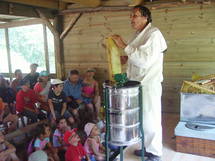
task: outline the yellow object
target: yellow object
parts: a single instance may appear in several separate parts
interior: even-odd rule
[[[201,76],[195,73],[192,75],[192,81],[195,81],[200,79],[201,77]]]
[[[204,76],[201,76],[195,73],[192,76],[192,82],[190,81],[183,81],[182,87],[181,88],[181,92],[187,93],[191,93],[206,94],[215,94],[215,74],[208,75]]]
[[[209,80],[215,79],[215,74],[212,74],[204,76],[198,76],[200,77],[196,80],[207,80],[211,79]]]
[[[113,76],[116,74],[122,73],[122,69],[121,65],[120,56],[121,55],[120,52],[119,48],[117,47],[114,41],[111,37],[107,38],[106,37],[107,56],[108,56],[109,72],[109,79],[113,81],[114,81]]]
[[[182,84],[181,92],[187,93],[191,93],[206,94],[215,94],[215,91],[207,88],[196,83],[187,81],[183,81],[183,86]]]
[[[106,119],[105,118],[105,111],[104,107],[101,106],[99,110],[99,118],[102,120]]]

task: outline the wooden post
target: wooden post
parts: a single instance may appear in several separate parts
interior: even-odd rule
[[[39,9],[35,9],[35,10],[38,14],[40,18],[44,20],[44,22],[47,26],[47,28],[48,26],[51,32],[52,32],[54,36],[58,37],[59,35],[59,34],[55,29],[49,20]]]
[[[79,13],[75,19],[70,21],[68,25],[65,29],[60,36],[60,39],[63,39],[67,34],[74,26],[79,19],[82,15],[84,13]]]
[[[57,73],[58,78],[64,79],[65,77],[64,63],[64,59],[63,52],[64,54],[63,47],[63,42],[60,38],[60,36],[59,36],[55,38],[54,37],[55,51],[56,59]],[[55,29],[58,33],[62,33],[63,25],[63,17],[64,16],[60,15],[56,17],[55,17],[54,21],[54,25],[53,23]]]
[[[61,32],[60,28],[62,28],[62,24],[64,24],[60,21],[62,18],[59,19],[58,16],[54,20],[54,25],[52,25],[48,18],[38,9],[35,9],[38,14],[39,14],[40,18],[44,20],[44,22],[53,34],[54,36],[55,51],[56,63],[57,77],[61,79],[64,78],[63,61],[63,57],[62,42],[60,40],[60,34],[58,33],[62,33]]]
[[[44,47],[45,57],[46,69],[48,72],[49,73],[50,73],[49,60],[48,44],[47,35],[47,33],[46,26],[47,25],[43,24],[43,29],[44,43]]]
[[[9,41],[9,37],[8,28],[5,28],[5,33],[6,47],[7,51],[8,63],[9,72],[10,80],[12,80],[13,74],[12,76],[13,71],[12,73],[11,59],[10,50]]]

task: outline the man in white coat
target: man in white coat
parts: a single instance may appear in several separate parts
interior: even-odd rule
[[[162,88],[161,83],[163,80],[163,53],[167,48],[165,40],[162,34],[158,28],[152,26],[151,13],[149,9],[143,6],[135,6],[132,11],[131,16],[131,26],[137,31],[134,37],[127,45],[119,35],[113,35],[112,37],[116,43],[118,47],[123,48],[127,56],[128,57],[122,57],[122,63],[127,61],[128,65],[127,71],[127,75],[130,80],[140,81],[142,86],[143,92],[143,96],[142,100],[143,104],[143,118],[144,140],[144,144],[147,156],[148,157],[146,161],[161,161],[162,151],[162,136],[161,113],[161,102]],[[141,150],[136,150],[134,153],[139,156],[141,156]]]

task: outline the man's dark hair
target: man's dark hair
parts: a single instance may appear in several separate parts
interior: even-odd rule
[[[64,120],[64,118],[66,122],[66,118],[62,116],[56,120],[56,124],[59,124],[61,120]]]
[[[17,75],[18,72],[22,72],[21,71],[20,69],[16,69],[15,71],[15,75]]]
[[[40,137],[41,134],[45,134],[45,128],[50,126],[46,123],[41,123],[43,124],[40,124],[36,126],[35,137],[36,139],[36,137]]]
[[[141,13],[142,16],[147,17],[147,21],[148,23],[152,22],[151,12],[147,7],[139,5],[136,6],[132,9],[139,9]]]
[[[79,75],[79,72],[76,70],[71,70],[69,74],[72,75]]]
[[[30,81],[27,79],[25,78],[23,79],[19,82],[20,87],[21,86],[26,85],[26,84],[30,84]]]

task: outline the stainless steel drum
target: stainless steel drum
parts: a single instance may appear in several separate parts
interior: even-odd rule
[[[110,141],[113,145],[122,146],[126,146],[131,145],[140,141],[140,128],[139,115],[140,111],[139,104],[139,84],[141,83],[134,81],[129,81],[128,84],[123,87],[119,88],[112,87],[110,86],[105,86],[108,87],[109,108],[110,128]]]
[[[109,93],[110,108],[112,108],[116,110],[123,110],[128,109],[135,108],[139,106],[138,96],[139,92],[139,87],[137,86],[133,86],[135,87],[125,88],[125,87],[117,89],[118,88],[110,88]]]
[[[110,141],[113,145],[120,146],[128,146],[136,143],[140,141],[140,134],[139,129],[140,131],[140,126],[138,122],[137,124],[136,124],[129,126],[121,126],[111,125],[110,128]]]
[[[110,109],[110,122],[113,126],[114,125],[128,126],[136,124],[139,122],[139,108],[133,108],[135,109],[124,110],[122,111]]]

